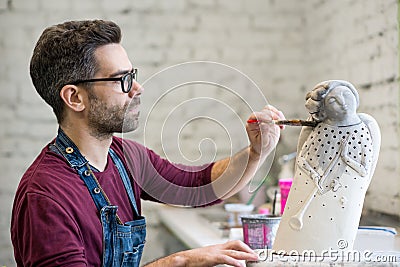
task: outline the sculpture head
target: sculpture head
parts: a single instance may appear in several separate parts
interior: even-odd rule
[[[318,83],[311,92],[307,93],[306,98],[306,107],[313,119],[319,122],[325,122],[331,125],[338,126],[347,126],[359,122],[359,120],[356,111],[359,105],[359,96],[357,91],[353,85],[347,81],[337,80],[332,80]]]

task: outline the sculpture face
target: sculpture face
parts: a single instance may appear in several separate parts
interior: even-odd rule
[[[356,109],[357,105],[355,96],[353,94],[350,89],[344,86],[338,86],[331,91],[325,96],[324,103],[324,112],[326,116],[326,119],[333,121],[337,123],[346,122],[347,118],[356,115]]]

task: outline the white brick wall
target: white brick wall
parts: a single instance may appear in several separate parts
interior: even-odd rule
[[[306,54],[308,67],[305,74],[308,85],[327,79],[337,78],[351,81],[358,88],[360,95],[360,105],[359,112],[369,113],[377,119],[380,125],[382,134],[382,142],[379,161],[365,203],[366,208],[399,215],[400,207],[399,152],[399,117],[398,48],[397,0],[387,1],[332,1],[328,3],[317,1],[308,1],[306,19]],[[348,2],[348,7],[343,9],[343,2]]]
[[[335,78],[348,79],[359,88],[361,100],[360,111],[369,113],[378,119],[382,128],[383,138],[380,160],[366,202],[366,208],[389,213],[400,212],[399,187],[399,131],[398,52],[397,0],[350,0],[332,1],[312,0],[302,1],[252,0],[248,1],[210,0],[195,1],[173,0],[169,1],[155,0],[138,1],[124,0],[113,1],[79,0],[62,1],[44,0],[9,0],[0,2],[0,170],[0,200],[2,204],[0,208],[0,265],[14,266],[9,235],[10,210],[15,189],[22,174],[43,146],[54,137],[57,126],[50,109],[37,95],[30,81],[28,66],[33,47],[39,35],[46,26],[71,19],[97,18],[110,19],[120,24],[124,33],[123,43],[134,64],[140,69],[139,80],[143,81],[155,73],[174,64],[194,60],[210,60],[233,66],[251,77],[261,89],[269,102],[283,110],[288,118],[305,117],[304,94],[319,81]],[[299,129],[286,129],[280,145],[285,148],[283,153],[294,151]],[[161,142],[153,132],[154,138],[145,144],[160,152]],[[230,103],[232,96],[213,92],[211,96]],[[200,137],[209,134],[208,129],[196,129],[192,136]],[[161,87],[159,91],[147,91],[143,97],[159,95],[165,91]],[[170,106],[162,106],[159,121],[170,110]],[[141,130],[132,135],[141,140]],[[193,155],[197,154],[197,142],[193,147]],[[226,120],[230,120],[232,114],[226,114]],[[246,116],[245,111],[241,111],[240,116]],[[222,140],[219,134],[214,140]],[[191,143],[183,140],[186,147]],[[224,148],[221,153],[227,153],[228,149]],[[185,152],[191,150],[185,147]]]

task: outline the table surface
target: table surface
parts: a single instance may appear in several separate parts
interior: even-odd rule
[[[209,221],[205,215],[210,216],[225,212],[221,205],[203,208],[183,208],[164,205],[159,211],[160,220],[173,234],[189,248],[194,248],[226,242],[230,237],[223,237],[223,231]],[[286,258],[282,257],[276,258],[268,258],[262,262],[254,263],[248,263],[247,266],[261,267],[262,266],[365,266],[400,266],[400,236],[396,235],[394,249],[391,254],[375,252],[369,257],[375,260],[380,256],[382,260],[379,264],[376,261],[366,262],[343,261],[343,260],[325,258],[326,259],[317,258],[310,260],[302,261],[292,257]],[[388,257],[385,262],[382,257]],[[388,265],[387,261],[393,261]]]
[[[219,207],[195,208],[197,209],[189,208],[181,208],[169,206],[165,206],[165,208],[160,209],[159,213],[160,219],[164,225],[172,231],[177,238],[190,248],[194,248],[227,242],[228,238],[222,237],[223,233],[216,226],[211,224],[202,214],[209,213],[217,213],[224,210]]]

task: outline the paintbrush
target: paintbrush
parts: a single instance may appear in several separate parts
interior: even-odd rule
[[[294,119],[292,120],[273,120],[265,121],[265,123],[269,123],[279,125],[298,126],[307,126],[314,127],[319,123],[315,121],[310,121]],[[256,119],[250,119],[246,122],[249,123],[264,123],[264,121],[259,121]]]

